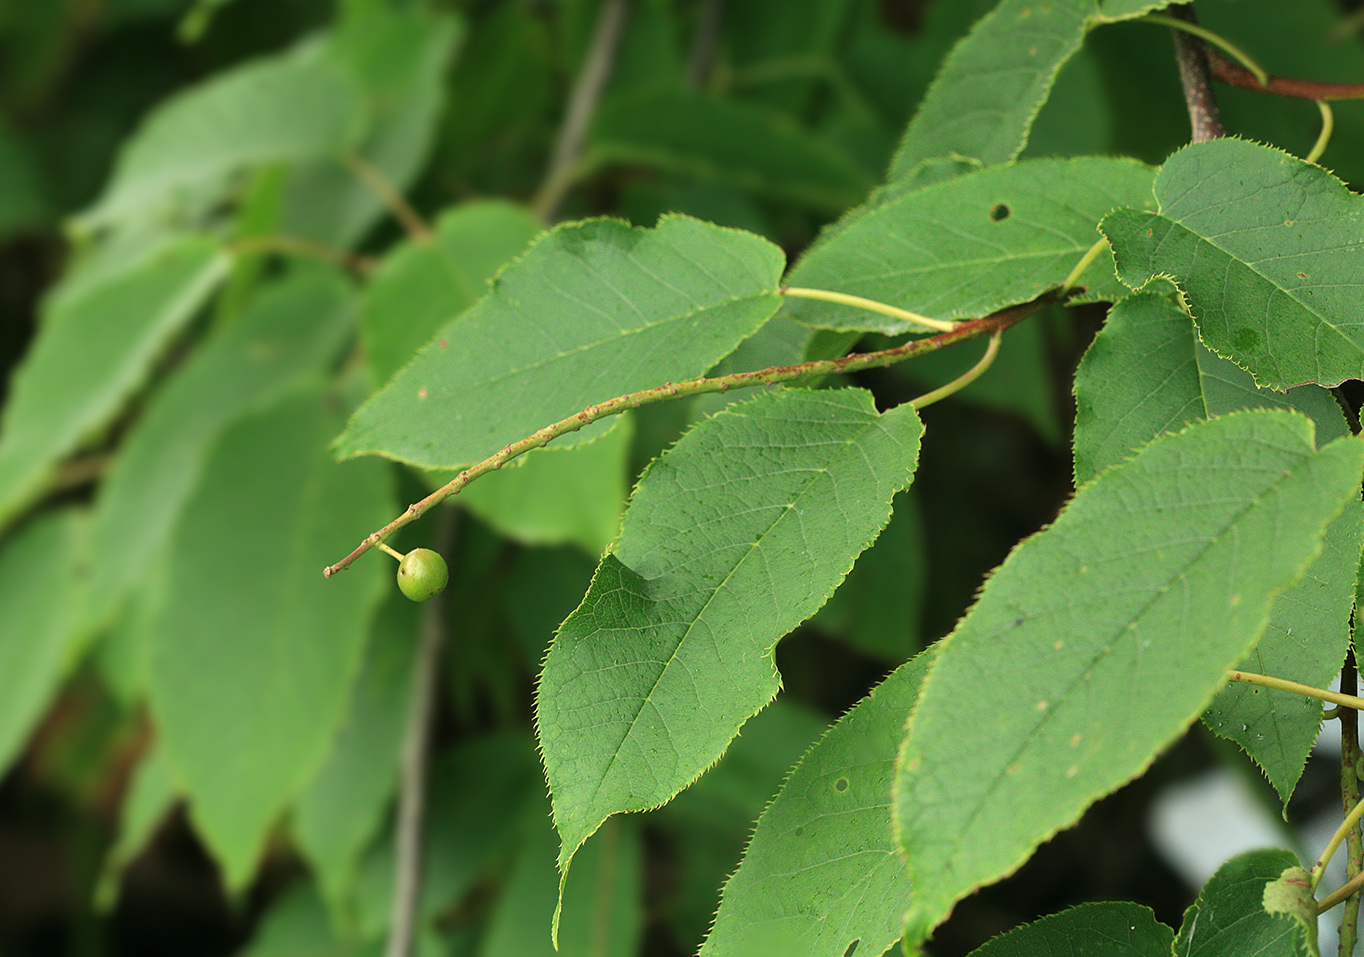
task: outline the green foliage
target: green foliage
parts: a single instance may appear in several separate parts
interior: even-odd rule
[[[1172,952],[1182,957],[1224,957],[1252,953],[1271,953],[1305,957],[1319,957],[1315,908],[1307,874],[1290,851],[1264,850],[1242,854],[1224,864],[1205,886],[1187,913]]]
[[[1213,733],[1235,744],[1208,750],[1258,769],[1289,817],[1324,716],[1320,699],[1227,679],[1232,668],[1320,690],[1348,674],[1364,544],[1360,179],[1364,113],[1340,101],[1334,140],[1305,161],[1321,115],[1309,102],[1217,85],[1230,136],[1187,145],[1163,26],[1129,23],[1168,5],[1160,0],[634,2],[611,50],[609,3],[212,2],[122,1],[81,13],[33,3],[0,14],[0,242],[0,303],[33,321],[5,326],[0,453],[0,857],[26,807],[54,803],[70,872],[60,881],[81,953],[138,904],[140,862],[193,835],[199,886],[245,955],[380,954],[411,912],[414,955],[877,956],[895,950],[981,957],[1318,954],[1315,910],[1330,888],[1289,850],[1257,850],[1225,862],[1184,914],[1110,899],[1149,892],[1149,880],[1015,894],[1037,849],[1121,786],[1143,780],[1081,826],[1137,805]],[[1364,48],[1357,36],[1328,43],[1335,3],[1196,0],[1196,12],[1279,73],[1358,83]],[[1343,788],[1352,797],[1354,746],[1346,733]],[[197,939],[178,952],[224,951]]]
[[[1115,248],[1121,279],[1135,289],[1155,275],[1171,276],[1180,286],[1206,343],[1217,353],[1231,357],[1254,375],[1257,385],[1280,390],[1311,381],[1330,386],[1361,375],[1360,302],[1357,265],[1364,214],[1358,198],[1327,171],[1275,150],[1232,139],[1188,146],[1169,159],[1157,175],[1155,193],[1161,208],[1155,213],[1120,210],[1105,219],[1104,229]],[[1235,177],[1217,174],[1234,168]]]

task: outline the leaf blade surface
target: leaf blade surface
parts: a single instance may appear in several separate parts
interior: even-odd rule
[[[896,821],[918,888],[908,921],[909,942],[920,942],[961,896],[1017,867],[1040,841],[1073,822],[1090,802],[1138,774],[1205,706],[1231,666],[1263,632],[1273,598],[1296,581],[1319,551],[1324,527],[1357,492],[1364,448],[1352,437],[1315,451],[1310,421],[1293,413],[1258,411],[1223,416],[1154,441],[1133,459],[1087,485],[1050,528],[1021,545],[996,572],[937,658],[909,726],[897,781]],[[963,722],[960,707],[990,676],[1009,674],[1010,695],[991,701],[991,722]]]

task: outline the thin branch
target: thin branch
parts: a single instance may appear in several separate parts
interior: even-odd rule
[[[395,879],[391,910],[390,934],[384,957],[409,957],[414,951],[422,890],[422,840],[425,816],[428,762],[440,665],[448,628],[446,592],[431,598],[422,608],[419,645],[412,671],[412,696],[401,756],[399,805],[395,839]],[[436,550],[447,555],[454,544],[456,512],[448,509],[442,516],[436,531]]]
[[[1208,48],[1205,52],[1212,75],[1217,80],[1237,87],[1280,96],[1320,101],[1364,98],[1364,84],[1331,83],[1282,77],[1269,74],[1263,86],[1251,72],[1241,65],[1224,57],[1215,50]]]
[[[1191,142],[1201,142],[1218,138],[1226,134],[1213,90],[1206,47],[1203,41],[1182,29],[1170,28],[1175,50],[1178,69],[1191,124]],[[1188,23],[1197,23],[1192,9],[1186,5],[1169,8],[1173,16]]]
[[[591,45],[574,86],[546,176],[532,204],[533,210],[541,221],[548,222],[553,218],[562,199],[574,179],[588,128],[611,73],[629,9],[630,0],[605,0],[598,18]]]
[[[374,193],[413,240],[428,241],[434,236],[429,226],[379,169],[357,154],[348,152],[342,160],[351,173]]]
[[[350,566],[356,559],[400,528],[416,520],[445,499],[458,493],[470,482],[530,450],[544,446],[554,438],[580,429],[601,418],[648,404],[690,396],[852,372],[876,366],[887,366],[966,340],[1001,332],[1048,305],[1065,300],[1055,289],[1030,302],[1010,307],[983,318],[960,322],[948,333],[913,340],[889,349],[791,365],[664,385],[614,398],[592,406],[540,430],[461,472],[456,478],[409,508],[400,516],[365,538],[346,558],[323,569],[323,575],[328,578]]]

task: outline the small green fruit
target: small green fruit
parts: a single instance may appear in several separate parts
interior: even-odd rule
[[[414,601],[426,601],[437,595],[445,588],[449,576],[447,564],[440,554],[430,549],[418,548],[407,553],[400,561],[397,576],[398,586],[405,596]]]

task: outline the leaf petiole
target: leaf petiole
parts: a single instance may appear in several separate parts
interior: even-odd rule
[[[1319,885],[1329,861],[1339,846],[1359,823],[1364,814],[1364,800],[1356,804],[1337,829],[1321,854],[1311,873],[1311,881],[1313,890]]]
[[[826,290],[796,287],[782,287],[779,291],[782,295],[823,301],[850,306],[885,315],[938,331],[947,332],[955,328],[957,323],[933,319],[878,301],[854,295]]]
[[[1079,279],[1105,249],[1109,248],[1109,242],[1106,237],[1102,237],[1093,244],[1080,259],[1064,281],[1061,288],[1068,291],[1076,287]]]
[[[1230,681],[1255,685],[1288,692],[1333,703],[1356,711],[1364,710],[1364,698],[1316,688],[1305,684],[1244,671],[1230,671],[1228,677]]]
[[[1318,137],[1310,151],[1304,158],[1307,163],[1316,163],[1324,151],[1328,144],[1334,129],[1334,120],[1333,111],[1328,102],[1323,100],[1316,101],[1322,116],[1322,127]]]
[[[998,352],[1000,341],[1000,333],[996,332],[990,339],[984,355],[974,366],[961,376],[949,383],[916,398],[909,403],[916,409],[921,409],[955,393],[974,381],[989,368]]]

